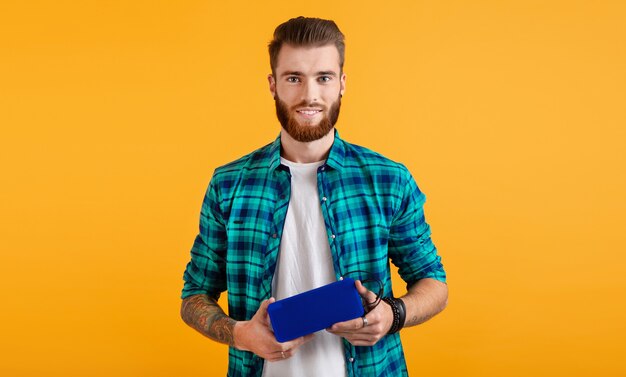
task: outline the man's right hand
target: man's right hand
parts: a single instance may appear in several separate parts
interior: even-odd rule
[[[233,332],[234,338],[234,345],[237,349],[251,352],[268,361],[278,361],[289,358],[296,352],[299,347],[313,338],[315,334],[312,334],[283,343],[279,343],[276,339],[270,327],[270,322],[267,310],[268,305],[276,301],[273,297],[268,300],[264,300],[251,320],[247,321],[240,321],[235,324]]]

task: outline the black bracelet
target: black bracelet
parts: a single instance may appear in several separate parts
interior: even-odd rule
[[[398,298],[394,300],[398,303],[399,315],[399,326],[398,331],[404,327],[406,319],[406,308],[405,304],[402,299]]]
[[[393,313],[393,322],[388,334],[392,334],[397,332],[402,329],[405,323],[406,317],[406,308],[404,302],[400,299],[389,297],[383,298],[383,300],[390,305]]]

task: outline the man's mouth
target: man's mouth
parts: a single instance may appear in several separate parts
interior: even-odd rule
[[[321,109],[311,108],[306,108],[304,109],[300,109],[296,110],[296,112],[306,117],[311,117],[323,111]]]

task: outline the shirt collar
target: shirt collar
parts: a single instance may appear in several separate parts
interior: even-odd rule
[[[329,155],[325,164],[336,170],[340,171],[342,170],[346,152],[345,151],[345,143],[339,136],[339,132],[335,129],[334,141],[331,147]]]
[[[341,171],[342,169],[345,156],[345,142],[339,137],[339,133],[335,128],[334,133],[334,140],[325,164],[326,165],[336,170]],[[280,141],[280,134],[270,146],[269,154],[270,158],[269,168],[273,171],[281,166],[280,159],[281,144]]]
[[[281,166],[280,161],[280,152],[281,148],[280,137],[280,132],[278,136],[275,140],[270,146],[269,153],[269,167],[271,171],[273,171],[277,168]]]

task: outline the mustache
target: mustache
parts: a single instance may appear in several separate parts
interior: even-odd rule
[[[322,109],[323,111],[327,111],[328,107],[325,105],[321,104],[317,102],[311,102],[303,100],[299,103],[290,107],[289,106],[289,110],[295,110],[296,108],[309,107],[314,107]],[[281,101],[284,105],[284,102],[277,96],[275,96],[274,99],[276,102]]]

